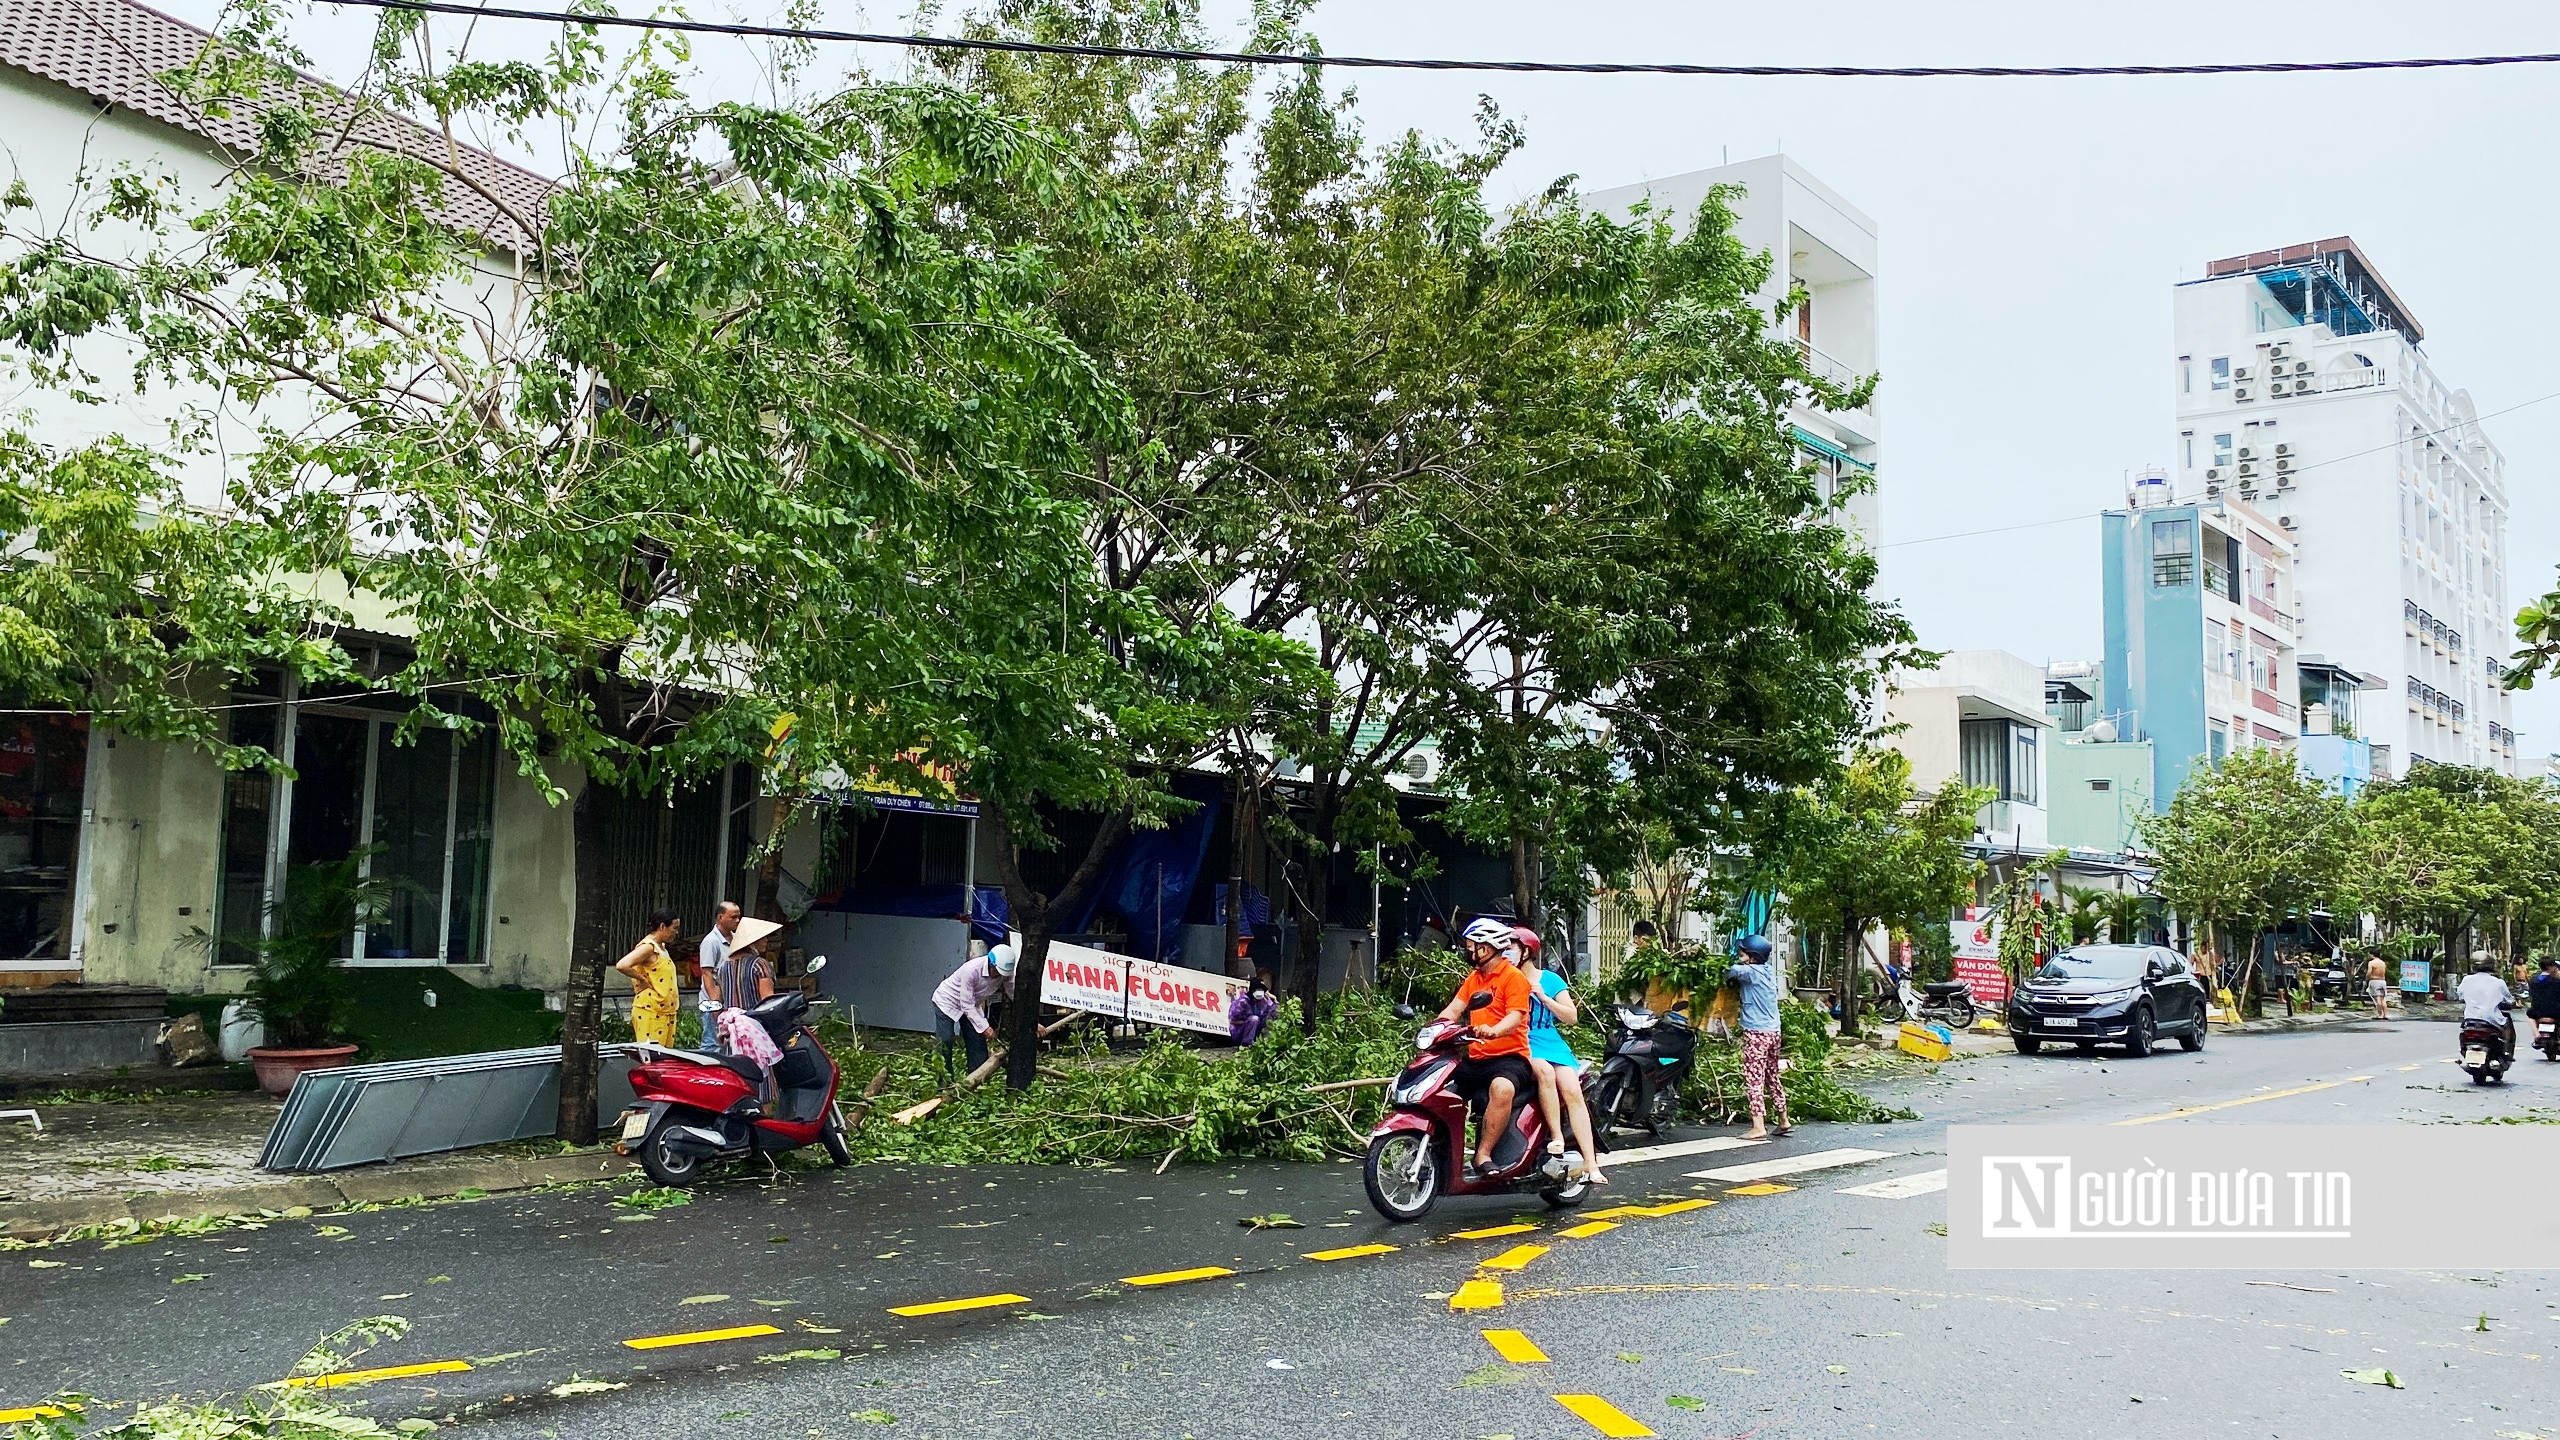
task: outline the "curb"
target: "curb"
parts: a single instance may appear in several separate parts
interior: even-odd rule
[[[560,1155],[481,1161],[423,1173],[379,1167],[354,1169],[334,1176],[301,1176],[272,1183],[192,1192],[136,1192],[0,1205],[0,1237],[39,1241],[82,1226],[130,1221],[144,1224],[253,1214],[301,1207],[316,1210],[399,1200],[452,1198],[469,1192],[498,1193],[550,1185],[617,1178],[636,1169],[632,1162],[606,1148]]]

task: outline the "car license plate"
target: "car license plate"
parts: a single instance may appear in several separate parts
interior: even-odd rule
[[[620,1137],[627,1142],[640,1139],[646,1129],[648,1121],[648,1113],[644,1110],[635,1110],[624,1113]]]
[[[2078,1017],[2066,1016],[2052,1016],[2045,1019],[2043,1023],[2054,1028],[2076,1028],[2080,1022]]]

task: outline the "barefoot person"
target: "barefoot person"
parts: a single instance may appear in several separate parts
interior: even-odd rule
[[[1781,1049],[1780,982],[1767,938],[1752,934],[1737,942],[1737,957],[1729,973],[1740,987],[1745,1073],[1752,1123],[1744,1139],[1767,1139],[1766,1112],[1774,1110],[1777,1121],[1776,1134],[1783,1136],[1792,1130],[1781,1075]]]

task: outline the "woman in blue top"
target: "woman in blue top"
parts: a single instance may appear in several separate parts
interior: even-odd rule
[[[1764,936],[1748,935],[1736,942],[1736,958],[1728,973],[1740,990],[1745,1074],[1752,1124],[1744,1139],[1766,1138],[1765,1111],[1775,1109],[1778,1135],[1786,1135],[1792,1130],[1782,1081],[1781,1045],[1780,978],[1771,957],[1771,945]]]
[[[1550,1125],[1550,1154],[1562,1153],[1569,1179],[1577,1174],[1595,1187],[1605,1183],[1580,1080],[1579,1061],[1558,1026],[1578,1023],[1578,1007],[1568,991],[1563,976],[1552,968],[1534,971],[1529,1026],[1530,1064],[1538,1082],[1540,1106]],[[1540,938],[1526,926],[1514,927],[1524,956],[1534,965],[1542,949]],[[1568,1123],[1577,1149],[1566,1149],[1564,1138]]]

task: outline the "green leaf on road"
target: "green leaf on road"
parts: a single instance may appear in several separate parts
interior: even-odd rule
[[[174,1285],[199,1282],[210,1278],[208,1274],[202,1273],[187,1273],[173,1277],[170,1283]]]
[[[844,1353],[840,1350],[829,1348],[805,1348],[784,1352],[763,1354],[756,1357],[757,1363],[773,1364],[804,1360],[831,1361],[841,1359]]]
[[[1521,1383],[1524,1373],[1516,1366],[1501,1362],[1494,1362],[1479,1367],[1462,1378],[1458,1387],[1464,1389],[1491,1388]]]
[[[1828,1372],[1837,1375],[1845,1375],[1849,1373],[1849,1366],[1834,1364],[1825,1367]]]
[[[609,1392],[629,1388],[628,1383],[585,1379],[577,1379],[552,1387],[549,1392],[553,1397],[566,1398],[581,1395]]]
[[[1619,1352],[1617,1356],[1618,1360],[1627,1364],[1640,1364],[1643,1360],[1642,1355],[1632,1352]]]
[[[690,1296],[677,1302],[685,1306],[726,1302],[733,1297],[724,1293],[712,1293]]]
[[[644,1189],[617,1197],[611,1202],[615,1205],[650,1210],[688,1205],[693,1202],[690,1193],[681,1189],[663,1186]]]
[[[858,1421],[874,1424],[895,1424],[895,1416],[884,1410],[872,1408],[851,1413],[851,1418]]]
[[[1276,1213],[1244,1217],[1239,1223],[1253,1230],[1305,1228],[1303,1224],[1285,1213]]]
[[[2406,1388],[2394,1372],[2386,1368],[2366,1369],[2349,1368],[2341,1371],[2344,1377],[2356,1382],[2381,1385],[2395,1389]]]
[[[1674,1408],[1690,1411],[1703,1410],[1705,1402],[1697,1397],[1682,1395],[1666,1396],[1666,1403]]]

